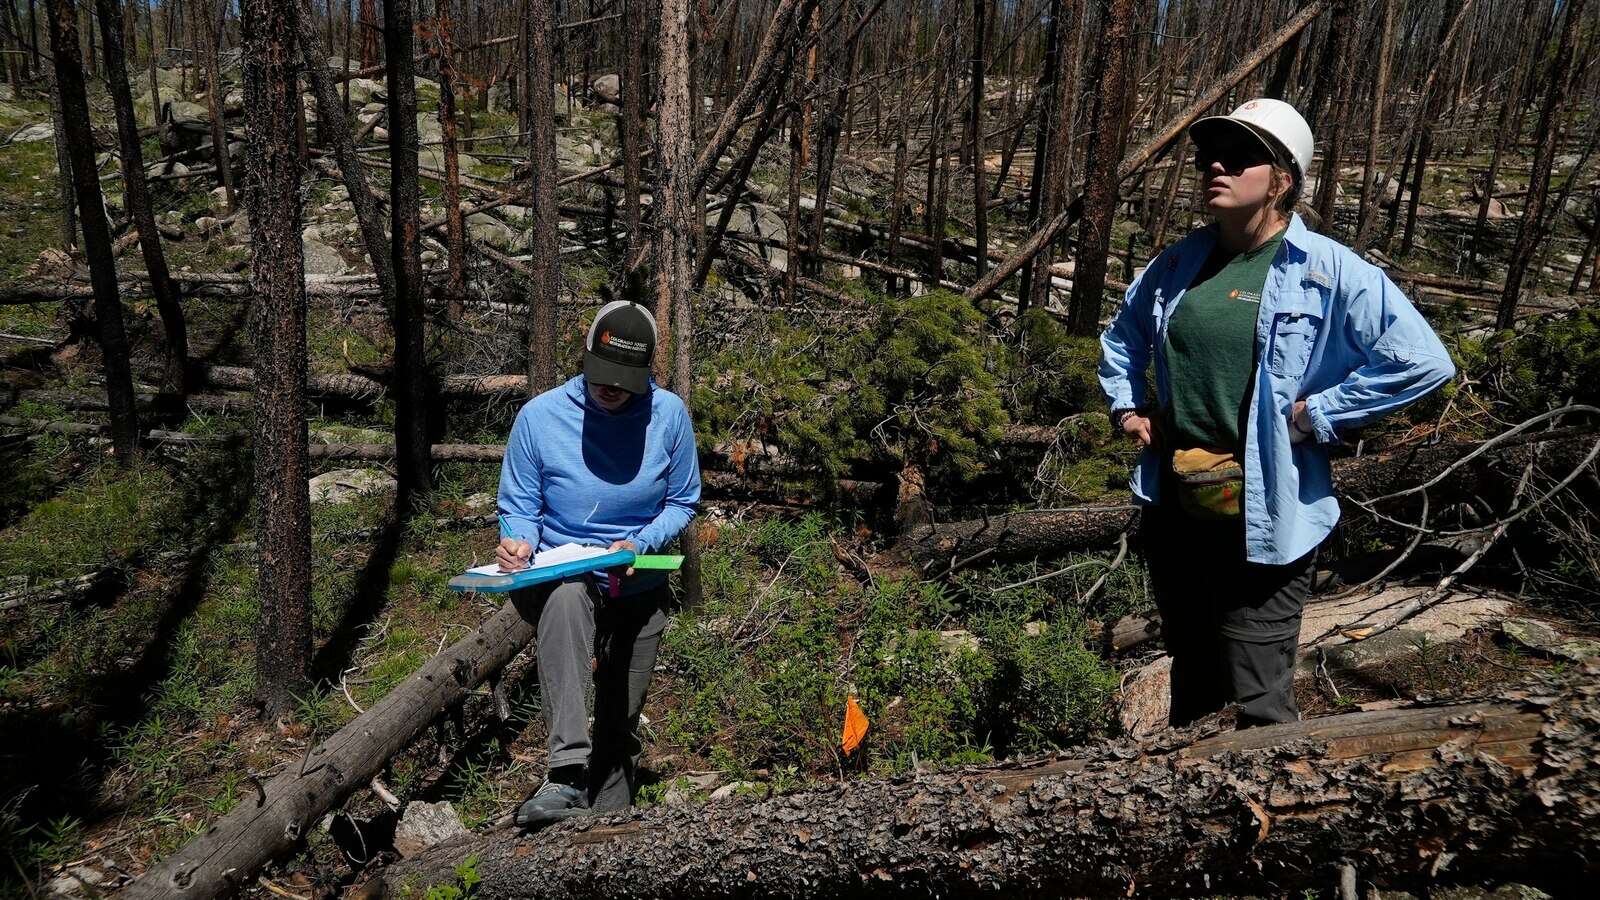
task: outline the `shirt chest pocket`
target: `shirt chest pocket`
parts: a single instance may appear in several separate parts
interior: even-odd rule
[[[1306,372],[1322,328],[1324,309],[1320,292],[1310,288],[1283,300],[1273,318],[1267,357],[1268,371],[1275,375],[1298,378]]]

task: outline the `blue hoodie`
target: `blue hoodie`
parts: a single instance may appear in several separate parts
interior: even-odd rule
[[[649,395],[636,395],[616,413],[607,412],[591,399],[582,375],[527,401],[517,416],[506,449],[497,498],[505,535],[529,541],[543,551],[567,543],[608,546],[615,540],[633,540],[641,554],[656,552],[676,538],[696,512],[702,488],[695,440],[687,408],[678,396],[653,384]],[[643,571],[623,581],[621,593],[635,594],[665,582],[666,572]]]

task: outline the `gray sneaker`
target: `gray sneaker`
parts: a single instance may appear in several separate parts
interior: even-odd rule
[[[535,828],[578,815],[584,815],[590,813],[585,792],[579,788],[557,782],[545,781],[537,791],[518,808],[515,817],[516,824],[523,827]]]

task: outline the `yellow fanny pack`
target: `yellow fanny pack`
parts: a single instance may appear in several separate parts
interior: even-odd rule
[[[1242,499],[1244,484],[1242,464],[1233,453],[1209,448],[1193,448],[1174,451],[1171,463],[1181,507],[1191,517],[1202,519],[1230,519],[1242,516]]]

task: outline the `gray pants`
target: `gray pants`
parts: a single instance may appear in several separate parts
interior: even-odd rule
[[[1299,712],[1293,686],[1302,608],[1312,588],[1316,550],[1287,565],[1262,565],[1244,560],[1243,522],[1196,521],[1173,507],[1160,505],[1143,509],[1140,534],[1162,623],[1163,640],[1172,659],[1170,724],[1181,727],[1233,703],[1240,704],[1240,727],[1299,720]]]
[[[540,608],[537,629],[537,663],[548,736],[548,767],[587,763],[590,806],[601,812],[629,807],[637,787],[637,765],[642,746],[636,733],[666,621],[666,587],[620,598],[605,598],[589,578],[562,581],[549,591]],[[593,730],[589,728],[588,688],[592,677],[594,689]]]

